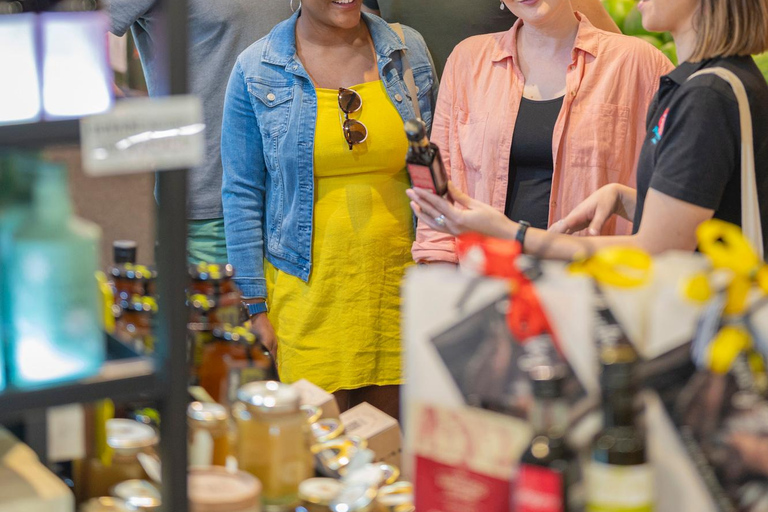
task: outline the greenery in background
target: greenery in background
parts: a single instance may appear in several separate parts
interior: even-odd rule
[[[677,60],[676,49],[670,33],[653,33],[648,31],[643,28],[641,15],[636,6],[636,0],[603,0],[603,3],[609,14],[620,28],[624,34],[638,37],[648,42],[659,49],[677,66]]]
[[[645,40],[661,50],[676,65],[678,64],[675,46],[670,33],[652,33],[645,30],[642,25],[642,17],[636,6],[636,0],[603,0],[603,4],[613,19],[620,28],[624,34],[639,37]],[[754,57],[757,64],[764,76],[768,79],[768,52]]]

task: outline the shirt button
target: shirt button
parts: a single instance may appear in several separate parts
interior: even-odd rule
[[[574,97],[576,96],[576,91],[574,90],[575,91],[571,91],[571,96]]]
[[[298,65],[297,64],[293,64],[292,68],[294,71],[298,69]]]
[[[397,102],[401,102],[403,101],[403,97],[399,93],[395,95],[395,99]]]
[[[569,68],[570,72],[571,71],[575,70],[575,65],[570,65]]]
[[[272,102],[275,101],[276,97],[275,94],[271,93],[270,92],[267,96],[268,101]]]

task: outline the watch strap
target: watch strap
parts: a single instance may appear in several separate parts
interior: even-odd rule
[[[254,316],[254,315],[268,312],[268,306],[266,302],[258,302],[254,303],[243,303],[249,316]]]
[[[524,246],[525,235],[528,229],[532,225],[526,221],[520,221],[518,230],[516,234],[515,239],[520,245],[522,250]]]

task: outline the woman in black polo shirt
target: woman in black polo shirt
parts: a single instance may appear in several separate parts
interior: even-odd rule
[[[768,0],[641,0],[639,4],[645,28],[652,31],[670,31],[674,37],[681,65],[661,80],[661,86],[648,112],[648,131],[640,157],[637,175],[637,190],[615,184],[604,186],[550,230],[568,234],[587,229],[589,233],[598,233],[606,219],[615,214],[634,221],[634,235],[624,237],[580,237],[556,236],[512,222],[492,208],[468,197],[453,186],[451,193],[458,206],[422,190],[408,190],[412,207],[421,220],[435,229],[456,235],[470,230],[497,237],[524,239],[525,252],[558,259],[570,259],[588,249],[619,245],[639,247],[653,254],[673,249],[692,250],[696,248],[696,228],[704,221],[713,217],[741,225],[741,133],[737,100],[728,82],[713,75],[698,76],[688,80],[696,71],[720,66],[735,73],[743,82],[749,100],[753,123],[757,189],[764,244],[768,243],[768,85],[750,56],[768,50]]]

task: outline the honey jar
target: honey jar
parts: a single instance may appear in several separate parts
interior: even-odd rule
[[[226,466],[227,460],[231,453],[230,444],[230,433],[229,416],[225,407],[216,403],[209,403],[193,402],[188,407],[187,412],[189,432],[189,466]]]
[[[298,392],[290,386],[273,381],[248,383],[237,392],[238,401],[233,409],[238,431],[237,455],[240,468],[258,478],[263,485],[262,498],[266,512],[281,512],[299,503],[299,484],[310,476],[307,460],[310,434],[305,414],[300,410]]]
[[[342,485],[340,481],[330,478],[310,478],[301,483],[299,490],[299,495],[303,507],[309,512],[329,512],[331,503],[338,495],[342,489]]]
[[[190,512],[260,512],[261,508],[260,502],[261,484],[255,477],[242,471],[229,471],[221,467],[214,467],[204,468],[191,468],[188,481]]]

